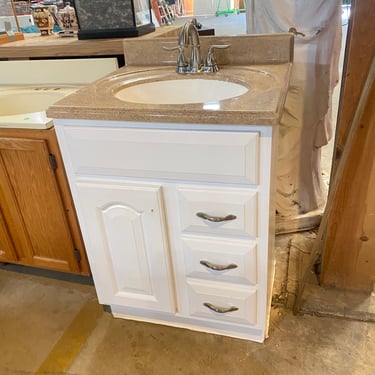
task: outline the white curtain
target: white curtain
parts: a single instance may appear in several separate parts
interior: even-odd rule
[[[294,61],[291,80],[284,111],[281,121],[279,151],[277,169],[277,196],[276,203],[278,213],[283,216],[293,216],[324,207],[326,194],[321,174],[320,161],[321,149],[332,136],[331,101],[332,91],[338,81],[338,65],[341,46],[341,0],[247,0],[247,31],[252,34],[265,33],[282,33],[292,31],[295,35]]]

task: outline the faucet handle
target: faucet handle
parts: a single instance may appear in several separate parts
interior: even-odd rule
[[[225,49],[231,46],[230,44],[218,45],[214,45],[216,44],[212,45],[208,48],[211,49]]]
[[[177,46],[169,47],[163,46],[163,49],[169,51],[177,50],[179,51],[177,61],[177,65],[176,72],[179,73],[186,73],[186,72],[188,68],[188,64],[186,61],[183,48],[182,46]]]
[[[226,45],[211,45],[208,49],[208,51],[204,67],[204,72],[217,72],[219,69],[217,64],[216,57],[214,53],[214,49],[225,49],[231,46],[228,44]]]
[[[168,46],[162,46],[163,49],[167,51],[171,51],[180,49],[180,46],[176,45],[177,46],[166,47]]]

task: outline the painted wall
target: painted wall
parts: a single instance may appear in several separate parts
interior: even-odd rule
[[[190,0],[193,4],[194,15],[214,15],[218,10],[221,11],[227,10],[235,8],[239,8],[239,0]]]
[[[205,15],[215,15],[218,10],[223,11],[233,9],[245,9],[245,0],[180,0],[183,4],[184,11],[184,15],[198,15],[196,16]]]

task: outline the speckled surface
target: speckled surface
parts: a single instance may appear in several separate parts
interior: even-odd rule
[[[113,0],[75,0],[80,29],[85,30],[111,29],[133,27],[134,25],[133,14],[131,0],[111,1]]]
[[[277,41],[276,45],[271,35],[267,38],[256,36],[244,36],[238,42],[238,37],[226,37],[225,42],[232,42],[234,48],[220,51],[222,54],[218,58],[220,69],[218,73],[180,75],[175,72],[175,63],[161,59],[157,62],[157,55],[163,56],[161,47],[166,40],[162,38],[154,39],[152,44],[142,45],[142,40],[135,44],[140,48],[128,49],[133,51],[134,56],[127,54],[127,48],[125,44],[125,58],[127,62],[137,64],[141,61],[151,61],[147,56],[152,56],[153,65],[129,65],[59,101],[47,110],[47,115],[52,118],[125,121],[178,123],[259,125],[268,124],[273,125],[278,123],[284,101],[291,68],[291,52],[284,50],[291,46],[291,40],[289,35],[283,35],[282,40],[276,35]],[[162,105],[158,104],[141,104],[122,101],[114,96],[115,93],[128,85],[133,85],[137,83],[186,78],[198,78],[222,80],[242,84],[248,88],[247,93],[237,97],[216,102],[214,106],[203,103]],[[218,37],[210,37],[209,43],[221,44],[223,40]],[[246,49],[246,42],[255,47],[257,39],[260,43],[258,48]],[[270,52],[270,46],[276,47],[280,46],[278,51]],[[238,56],[237,60],[232,56]],[[141,60],[135,57],[140,56]],[[226,57],[225,53],[230,54]]]

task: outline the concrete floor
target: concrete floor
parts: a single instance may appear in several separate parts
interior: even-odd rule
[[[109,375],[182,375],[209,374],[221,375],[300,374],[307,375],[336,374],[340,375],[373,374],[375,367],[375,324],[331,317],[320,317],[309,315],[295,316],[288,310],[278,307],[272,309],[269,338],[262,344],[175,328],[112,318],[97,302],[94,288],[87,279],[64,275],[64,279],[55,278],[59,274],[10,265],[0,266],[0,375],[30,374]]]

